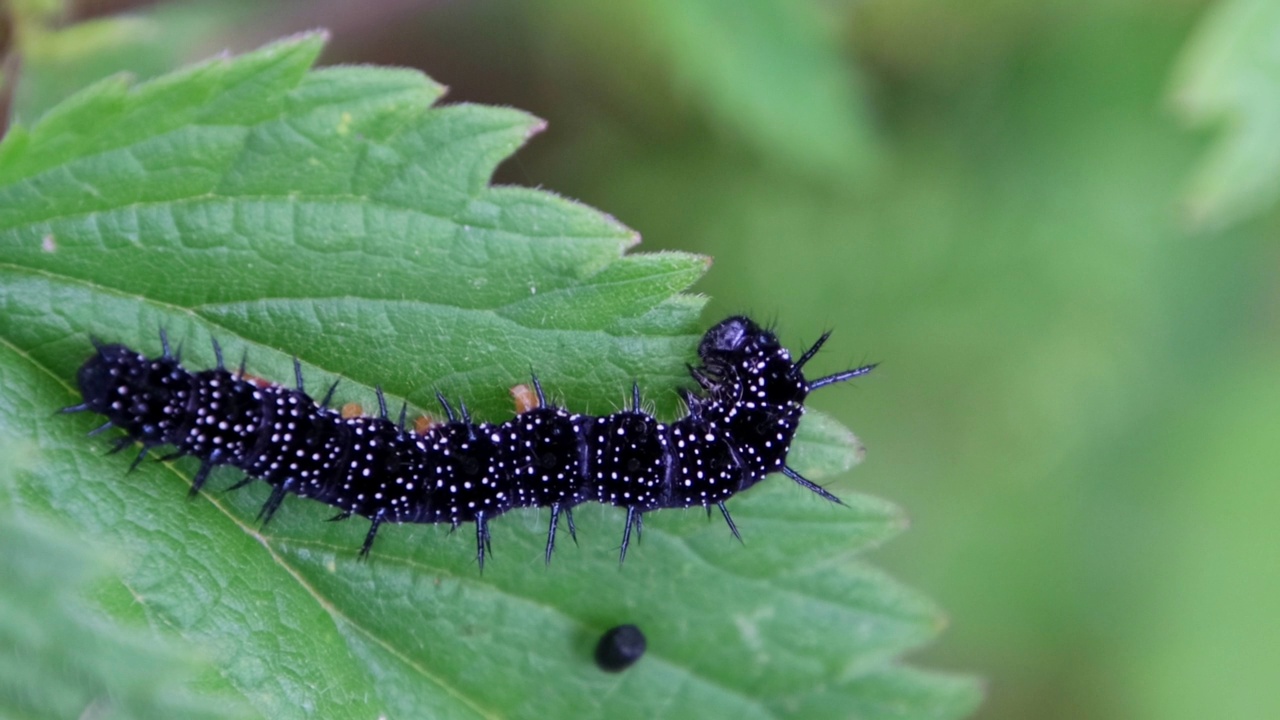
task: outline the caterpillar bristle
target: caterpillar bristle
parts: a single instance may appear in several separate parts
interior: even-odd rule
[[[810,392],[829,385],[845,381],[868,374],[878,365],[876,364],[869,364],[838,373],[815,380],[808,383],[808,388]]]
[[[222,349],[216,338],[211,338],[212,347],[215,357],[215,368],[218,370],[225,370],[224,361]]]
[[[440,391],[435,394],[445,413],[448,423],[456,423],[456,418],[454,412],[446,397]]]
[[[788,466],[784,465],[782,469],[783,474],[790,478],[801,486],[817,494],[821,497],[835,504],[844,505],[843,501],[820,486],[805,478],[796,471]]]
[[[340,381],[335,380],[329,387],[325,395],[319,404],[323,408],[328,408],[333,397],[335,391]]]
[[[113,422],[109,421],[89,431],[85,436],[92,437],[102,433],[115,426]]]
[[[215,465],[211,460],[204,460],[199,469],[194,477],[188,494],[190,498],[195,498],[199,493]]]
[[[383,521],[383,515],[380,511],[370,518],[371,524],[361,548],[358,557],[359,560],[366,560],[370,552],[380,526]],[[346,512],[344,516],[340,516],[333,519],[345,519],[352,514]]]
[[[723,501],[716,503],[721,512],[730,530],[736,539],[741,543],[745,544],[739,531],[731,516],[727,507]],[[710,508],[708,508],[708,513],[710,513]]]

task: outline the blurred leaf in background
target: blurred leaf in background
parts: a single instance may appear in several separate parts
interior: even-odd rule
[[[874,148],[871,127],[853,60],[841,42],[841,27],[853,6],[804,0],[642,0],[603,4],[586,0],[556,0],[545,5],[531,4],[529,15],[544,36],[540,44],[551,55],[595,53],[598,60],[585,66],[571,61],[557,66],[610,90],[631,95],[616,101],[625,104],[661,103],[649,111],[670,112],[672,103],[699,109],[714,138],[733,141],[720,149],[734,153],[739,147],[783,170],[810,175],[824,182],[844,183],[865,175],[871,165]],[[658,93],[657,98],[634,93],[637,88]]]
[[[59,23],[59,16],[74,9],[62,7],[60,2],[14,2],[14,7],[34,16],[16,20],[15,48],[22,56],[21,79],[17,86],[12,120],[28,124],[72,93],[109,75],[127,73],[136,79],[146,79],[168,71],[201,53],[210,54],[218,48],[201,44],[246,20],[249,5],[233,1],[160,4],[145,14],[99,17],[80,22]]]
[[[1280,81],[1280,4],[1271,0],[1223,0],[1205,15],[1179,61],[1172,96],[1179,110],[1196,125],[1210,128],[1217,138],[1191,181],[1187,199],[1189,215],[1194,222],[1210,225],[1225,225],[1273,208],[1280,195]]]

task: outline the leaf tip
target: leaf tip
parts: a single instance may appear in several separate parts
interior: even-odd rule
[[[641,233],[624,225],[613,216],[609,215],[609,219],[616,223],[621,227],[625,228],[627,232],[623,247],[624,251],[628,251],[636,247],[642,243],[643,238]]]
[[[313,65],[332,35],[327,28],[314,28],[280,38],[252,52],[240,56],[225,49],[216,56],[216,60],[233,60],[250,56],[269,57],[276,57],[296,55],[307,60],[307,66]]]
[[[328,43],[332,34],[328,28],[317,27],[295,33],[281,38],[267,46],[267,48],[279,47],[284,48],[295,46],[307,46],[322,47]]]
[[[534,116],[530,116],[530,121],[526,127],[525,136],[526,141],[543,132],[547,129],[548,123],[545,119]]]

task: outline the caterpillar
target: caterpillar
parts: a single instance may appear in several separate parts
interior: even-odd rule
[[[464,403],[456,411],[443,394],[436,394],[447,420],[406,430],[404,407],[397,422],[389,418],[385,396],[378,387],[379,414],[366,416],[329,408],[337,382],[317,401],[306,393],[301,365],[295,357],[295,387],[274,384],[226,367],[221,347],[213,340],[216,368],[194,372],[185,369],[161,332],[162,355],[153,359],[119,344],[94,343],[96,350],[76,374],[83,401],[62,412],[93,412],[107,418],[91,435],[116,427],[124,431],[111,452],[141,444],[131,470],[156,446],[173,446],[165,461],[189,455],[201,460],[189,493],[197,495],[216,466],[230,465],[246,475],[233,489],[261,479],[273,488],[257,517],[265,526],[290,493],[336,507],[338,520],[358,515],[372,521],[359,553],[366,558],[383,523],[475,523],[477,561],[481,570],[491,547],[489,521],[515,507],[545,507],[551,510],[544,560],[551,561],[561,515],[576,543],[572,508],[589,500],[627,509],[618,561],[624,561],[633,531],[640,537],[643,514],[665,508],[718,507],[734,537],[742,538],[724,502],[776,471],[835,504],[841,500],[785,464],[808,395],[817,389],[864,375],[875,366],[870,364],[808,381],[801,371],[830,337],[826,332],[795,361],[773,333],[743,316],[733,316],[708,329],[698,345],[699,366],[688,369],[701,392],[680,391],[688,413],[672,423],[661,423],[643,410],[639,385],[633,383],[629,408],[599,417],[571,413],[548,402],[536,375],[532,379],[532,396],[516,401],[521,412],[503,424],[473,423]]]

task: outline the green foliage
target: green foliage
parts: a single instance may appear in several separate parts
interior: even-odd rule
[[[700,110],[719,137],[733,138],[770,163],[829,182],[847,182],[868,170],[875,148],[854,65],[842,50],[839,34],[827,20],[836,10],[814,0],[646,0],[618,3],[561,0],[552,4],[554,24],[591,28],[589,42],[603,47],[608,61],[591,65],[592,71],[626,74],[625,86],[632,86],[636,66],[615,61],[628,45],[661,68],[685,103]],[[554,26],[549,32],[564,32]]]
[[[648,0],[654,23],[637,23],[633,27],[652,29],[656,42],[692,101],[703,104],[720,125],[735,130],[763,155],[827,177],[847,177],[851,171],[865,167],[872,145],[851,61],[842,55],[837,37],[824,22],[817,3],[801,0]]]
[[[202,39],[244,13],[241,2],[189,2],[159,6],[147,14],[102,18],[57,28],[47,26],[48,19],[28,18],[21,36],[22,67],[12,115],[20,122],[29,123],[76,91],[113,73],[128,72],[135,77],[150,78],[168,71],[179,64]]]
[[[1280,39],[1280,4],[1270,0],[1228,0],[1210,10],[1184,54],[1175,80],[1174,98],[1184,114],[1197,124],[1213,127],[1219,137],[1193,179],[1187,200],[1192,218],[1198,222],[1216,226],[1230,223],[1272,207],[1280,196],[1280,142],[1276,141],[1280,120],[1280,63],[1275,52]]]
[[[236,692],[263,717],[701,717],[711,713],[749,717],[958,717],[977,702],[973,682],[901,668],[894,658],[934,637],[942,623],[934,605],[851,557],[899,531],[902,516],[885,502],[845,492],[848,508],[829,506],[777,479],[732,502],[748,548],[697,513],[658,512],[623,569],[615,562],[620,516],[613,508],[585,507],[577,514],[580,549],[566,544],[550,569],[541,565],[544,516],[518,511],[494,524],[495,559],[478,575],[468,539],[431,525],[384,529],[370,563],[355,562],[363,523],[324,523],[325,507],[293,499],[266,530],[252,520],[265,497],[263,486],[184,502],[194,463],[146,463],[127,476],[125,459],[99,455],[106,443],[82,437],[95,420],[51,414],[76,400],[73,377],[94,336],[155,352],[159,327],[185,344],[184,358],[195,368],[212,364],[211,335],[261,378],[290,379],[292,354],[300,358],[311,388],[341,380],[338,400],[372,403],[375,383],[415,410],[431,406],[435,390],[465,399],[482,419],[511,415],[505,389],[536,371],[546,387],[578,412],[609,412],[637,377],[660,413],[671,417],[694,348],[702,299],[678,294],[703,274],[706,258],[677,252],[624,256],[637,236],[609,216],[546,192],[488,184],[494,168],[542,125],[516,110],[466,105],[434,107],[442,88],[413,71],[358,67],[311,68],[323,38],[310,34],[234,59],[218,59],[137,86],[109,77],[48,111],[34,127],[13,127],[0,149],[0,433],[42,449],[8,503],[27,515],[54,516],[121,553],[120,581],[94,596],[109,615],[145,621],[205,649],[219,671],[202,675],[202,686]],[[849,467],[858,457],[853,436],[817,414],[803,425],[797,456],[813,477]],[[607,627],[635,621],[649,634],[651,651],[638,667],[620,676],[602,674],[590,662],[591,645]]]
[[[6,717],[39,718],[98,717],[113,718],[218,718],[238,716],[231,708],[244,709],[227,698],[198,697],[183,688],[198,668],[192,653],[183,654],[172,644],[150,633],[115,626],[86,605],[81,595],[90,579],[102,574],[103,558],[35,519],[16,515],[11,506],[0,509],[0,626],[0,714]],[[9,498],[16,468],[33,463],[35,451],[0,439],[0,451],[7,460],[0,468],[0,497]]]

